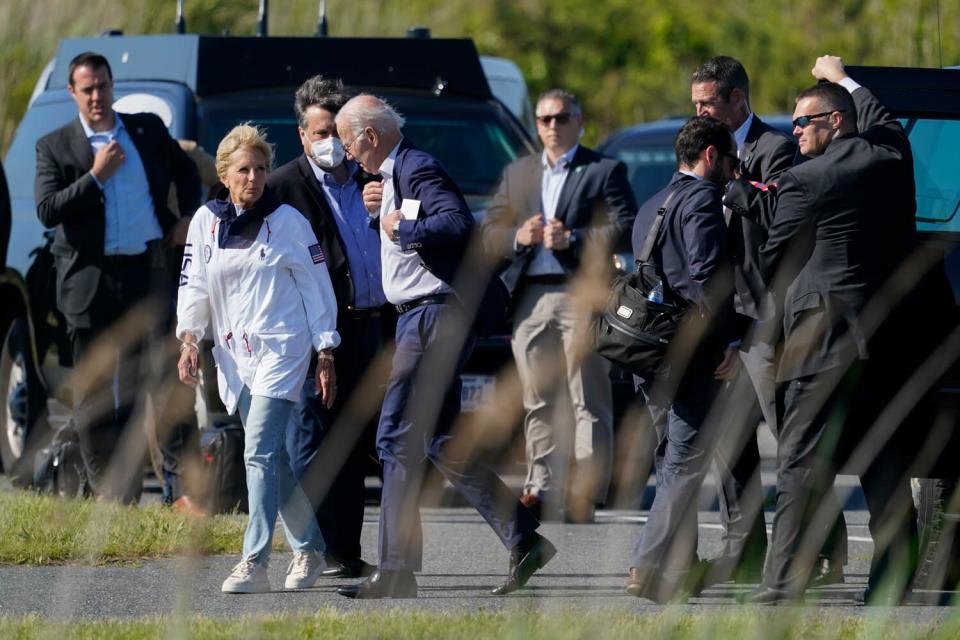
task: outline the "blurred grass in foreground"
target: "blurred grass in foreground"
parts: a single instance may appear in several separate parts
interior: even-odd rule
[[[696,639],[729,638],[791,638],[804,639],[835,638],[843,640],[875,638],[911,638],[935,640],[958,637],[960,624],[954,619],[944,622],[907,622],[887,619],[881,610],[867,616],[847,615],[811,610],[784,608],[775,610],[741,609],[689,613],[679,609],[669,609],[661,613],[639,615],[611,612],[545,614],[539,613],[491,614],[482,611],[467,615],[447,615],[396,610],[341,613],[327,607],[313,616],[252,616],[230,620],[156,618],[139,621],[111,621],[95,623],[52,623],[33,617],[0,621],[0,637],[21,639],[63,637],[84,639],[119,638],[132,640],[175,637],[223,639],[248,638],[409,638],[478,639],[482,638],[543,639],[656,638]]]
[[[177,514],[159,504],[142,507],[124,506],[87,500],[68,500],[22,491],[0,492],[0,563],[39,565],[66,563],[95,564],[182,555],[240,554],[245,517],[236,515],[196,518]],[[286,548],[280,535],[274,547],[281,550]],[[0,637],[10,637],[1,631]]]

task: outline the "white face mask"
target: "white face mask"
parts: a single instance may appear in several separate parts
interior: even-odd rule
[[[312,157],[320,168],[329,170],[340,166],[343,162],[345,155],[345,149],[340,139],[334,136],[331,136],[326,138],[314,141],[311,146]]]

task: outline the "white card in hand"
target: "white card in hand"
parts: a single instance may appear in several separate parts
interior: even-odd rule
[[[409,220],[416,220],[419,213],[421,202],[415,199],[403,199],[401,205],[400,210],[404,219]]]

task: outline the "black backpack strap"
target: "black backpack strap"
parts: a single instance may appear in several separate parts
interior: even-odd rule
[[[654,221],[646,237],[640,253],[637,257],[638,264],[647,262],[653,249],[666,212],[677,190],[673,188],[667,196],[661,206],[658,210]]]

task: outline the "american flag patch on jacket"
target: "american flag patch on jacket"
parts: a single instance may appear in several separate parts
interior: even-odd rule
[[[321,247],[319,244],[315,244],[308,247],[312,260],[314,264],[319,264],[325,262],[325,257]]]

